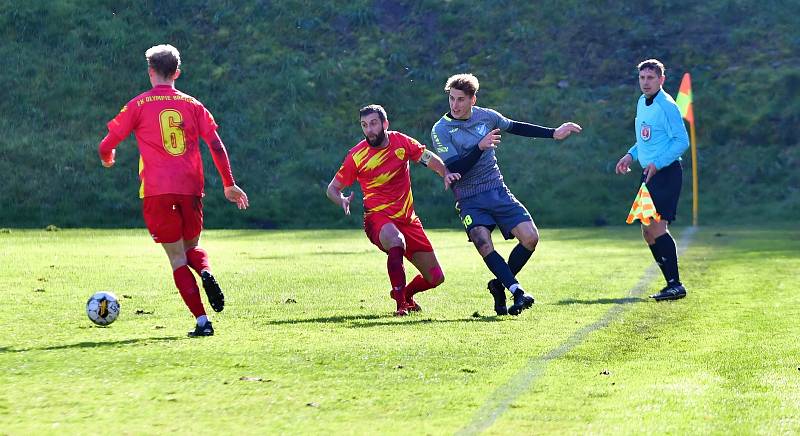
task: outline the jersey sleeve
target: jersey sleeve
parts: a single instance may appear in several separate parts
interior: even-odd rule
[[[494,120],[494,128],[498,128],[506,132],[511,126],[511,120],[510,120],[497,111],[492,109],[486,109],[487,113],[491,116],[489,117]]]
[[[437,153],[444,162],[451,161],[459,157],[458,151],[452,141],[451,135],[448,131],[446,126],[438,122],[433,128],[431,133],[432,143]]]
[[[199,114],[198,118],[199,132],[200,136],[208,142],[212,138],[214,137],[214,134],[218,128],[218,126],[213,116],[208,109],[203,106],[204,105],[198,103]]]
[[[348,153],[341,166],[334,177],[345,187],[349,186],[355,182],[357,174],[357,170],[352,155],[352,153]]]
[[[403,135],[406,140],[404,144],[404,148],[406,149],[409,160],[416,162],[420,162],[419,161],[426,149],[426,146],[415,139],[407,135]]]
[[[113,119],[107,123],[108,131],[123,140],[128,137],[135,127],[136,113],[136,104],[132,101],[125,105]]]

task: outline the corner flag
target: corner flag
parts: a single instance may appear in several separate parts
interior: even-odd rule
[[[676,101],[682,117],[690,123],[690,125],[694,125],[694,120],[692,100],[691,79],[689,73],[685,73],[682,79]]]
[[[693,226],[698,226],[698,183],[697,168],[698,164],[697,153],[697,148],[695,136],[695,126],[693,110],[693,104],[690,73],[686,72],[683,76],[676,101],[678,107],[682,118],[688,121],[690,129],[690,140],[692,160],[693,199]]]

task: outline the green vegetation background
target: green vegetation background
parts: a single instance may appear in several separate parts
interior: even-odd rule
[[[3,90],[0,100],[0,173],[5,179],[0,194],[0,226],[141,227],[134,137],[121,144],[115,169],[103,170],[96,155],[96,145],[106,132],[105,124],[131,98],[149,88],[142,52],[154,44],[169,42],[181,49],[184,65],[178,88],[199,98],[214,113],[231,157],[235,177],[251,196],[252,208],[241,214],[223,202],[220,181],[206,149],[206,220],[208,227],[352,227],[360,223],[360,207],[348,218],[326,200],[324,190],[348,149],[361,138],[356,109],[370,102],[386,106],[392,126],[430,144],[430,127],[448,108],[441,86],[450,73],[472,72],[482,80],[478,104],[496,108],[510,118],[554,126],[569,119],[583,125],[584,133],[560,143],[506,136],[497,155],[508,185],[543,226],[621,224],[639,183],[635,173],[623,178],[612,175],[615,162],[632,143],[635,102],[639,95],[634,66],[641,59],[657,56],[667,64],[666,90],[675,97],[682,73],[692,72],[699,147],[701,222],[756,222],[794,220],[800,211],[800,151],[796,131],[800,123],[800,21],[790,1],[661,1],[647,4],[565,1],[288,1],[0,1],[0,74]],[[417,210],[427,226],[458,227],[451,196],[429,170],[415,166],[412,175]],[[691,159],[687,151],[679,223],[691,222]]]

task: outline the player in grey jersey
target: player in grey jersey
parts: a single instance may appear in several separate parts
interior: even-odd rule
[[[458,74],[449,78],[444,89],[449,95],[450,112],[444,115],[432,128],[432,138],[435,149],[445,163],[450,173],[444,182],[452,186],[461,220],[469,237],[482,257],[487,266],[496,278],[489,281],[488,288],[494,299],[495,312],[499,315],[517,315],[534,304],[534,298],[521,287],[515,276],[529,260],[539,241],[538,231],[528,211],[506,187],[495,156],[495,150],[501,139],[500,130],[525,137],[563,139],[582,130],[576,123],[568,122],[555,129],[508,119],[496,111],[476,106],[476,94],[479,88],[478,79],[471,74]],[[497,225],[506,239],[516,238],[520,241],[510,254],[508,263],[494,249],[490,233]],[[513,295],[513,306],[506,308],[505,288]]]

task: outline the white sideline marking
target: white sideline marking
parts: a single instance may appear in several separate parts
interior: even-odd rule
[[[475,414],[471,422],[455,434],[459,435],[476,435],[491,427],[494,423],[520,395],[529,390],[534,382],[542,375],[549,361],[558,359],[582,343],[589,334],[607,326],[617,318],[626,308],[629,304],[621,303],[615,303],[605,314],[602,318],[582,328],[574,333],[562,344],[542,356],[530,359],[527,365],[514,375],[502,386],[495,390],[486,402]],[[641,295],[652,280],[657,277],[659,271],[656,264],[652,263],[644,272],[643,276],[629,292],[627,297],[637,297]],[[693,226],[685,229],[682,235],[678,254],[682,255],[690,243],[698,228]]]

